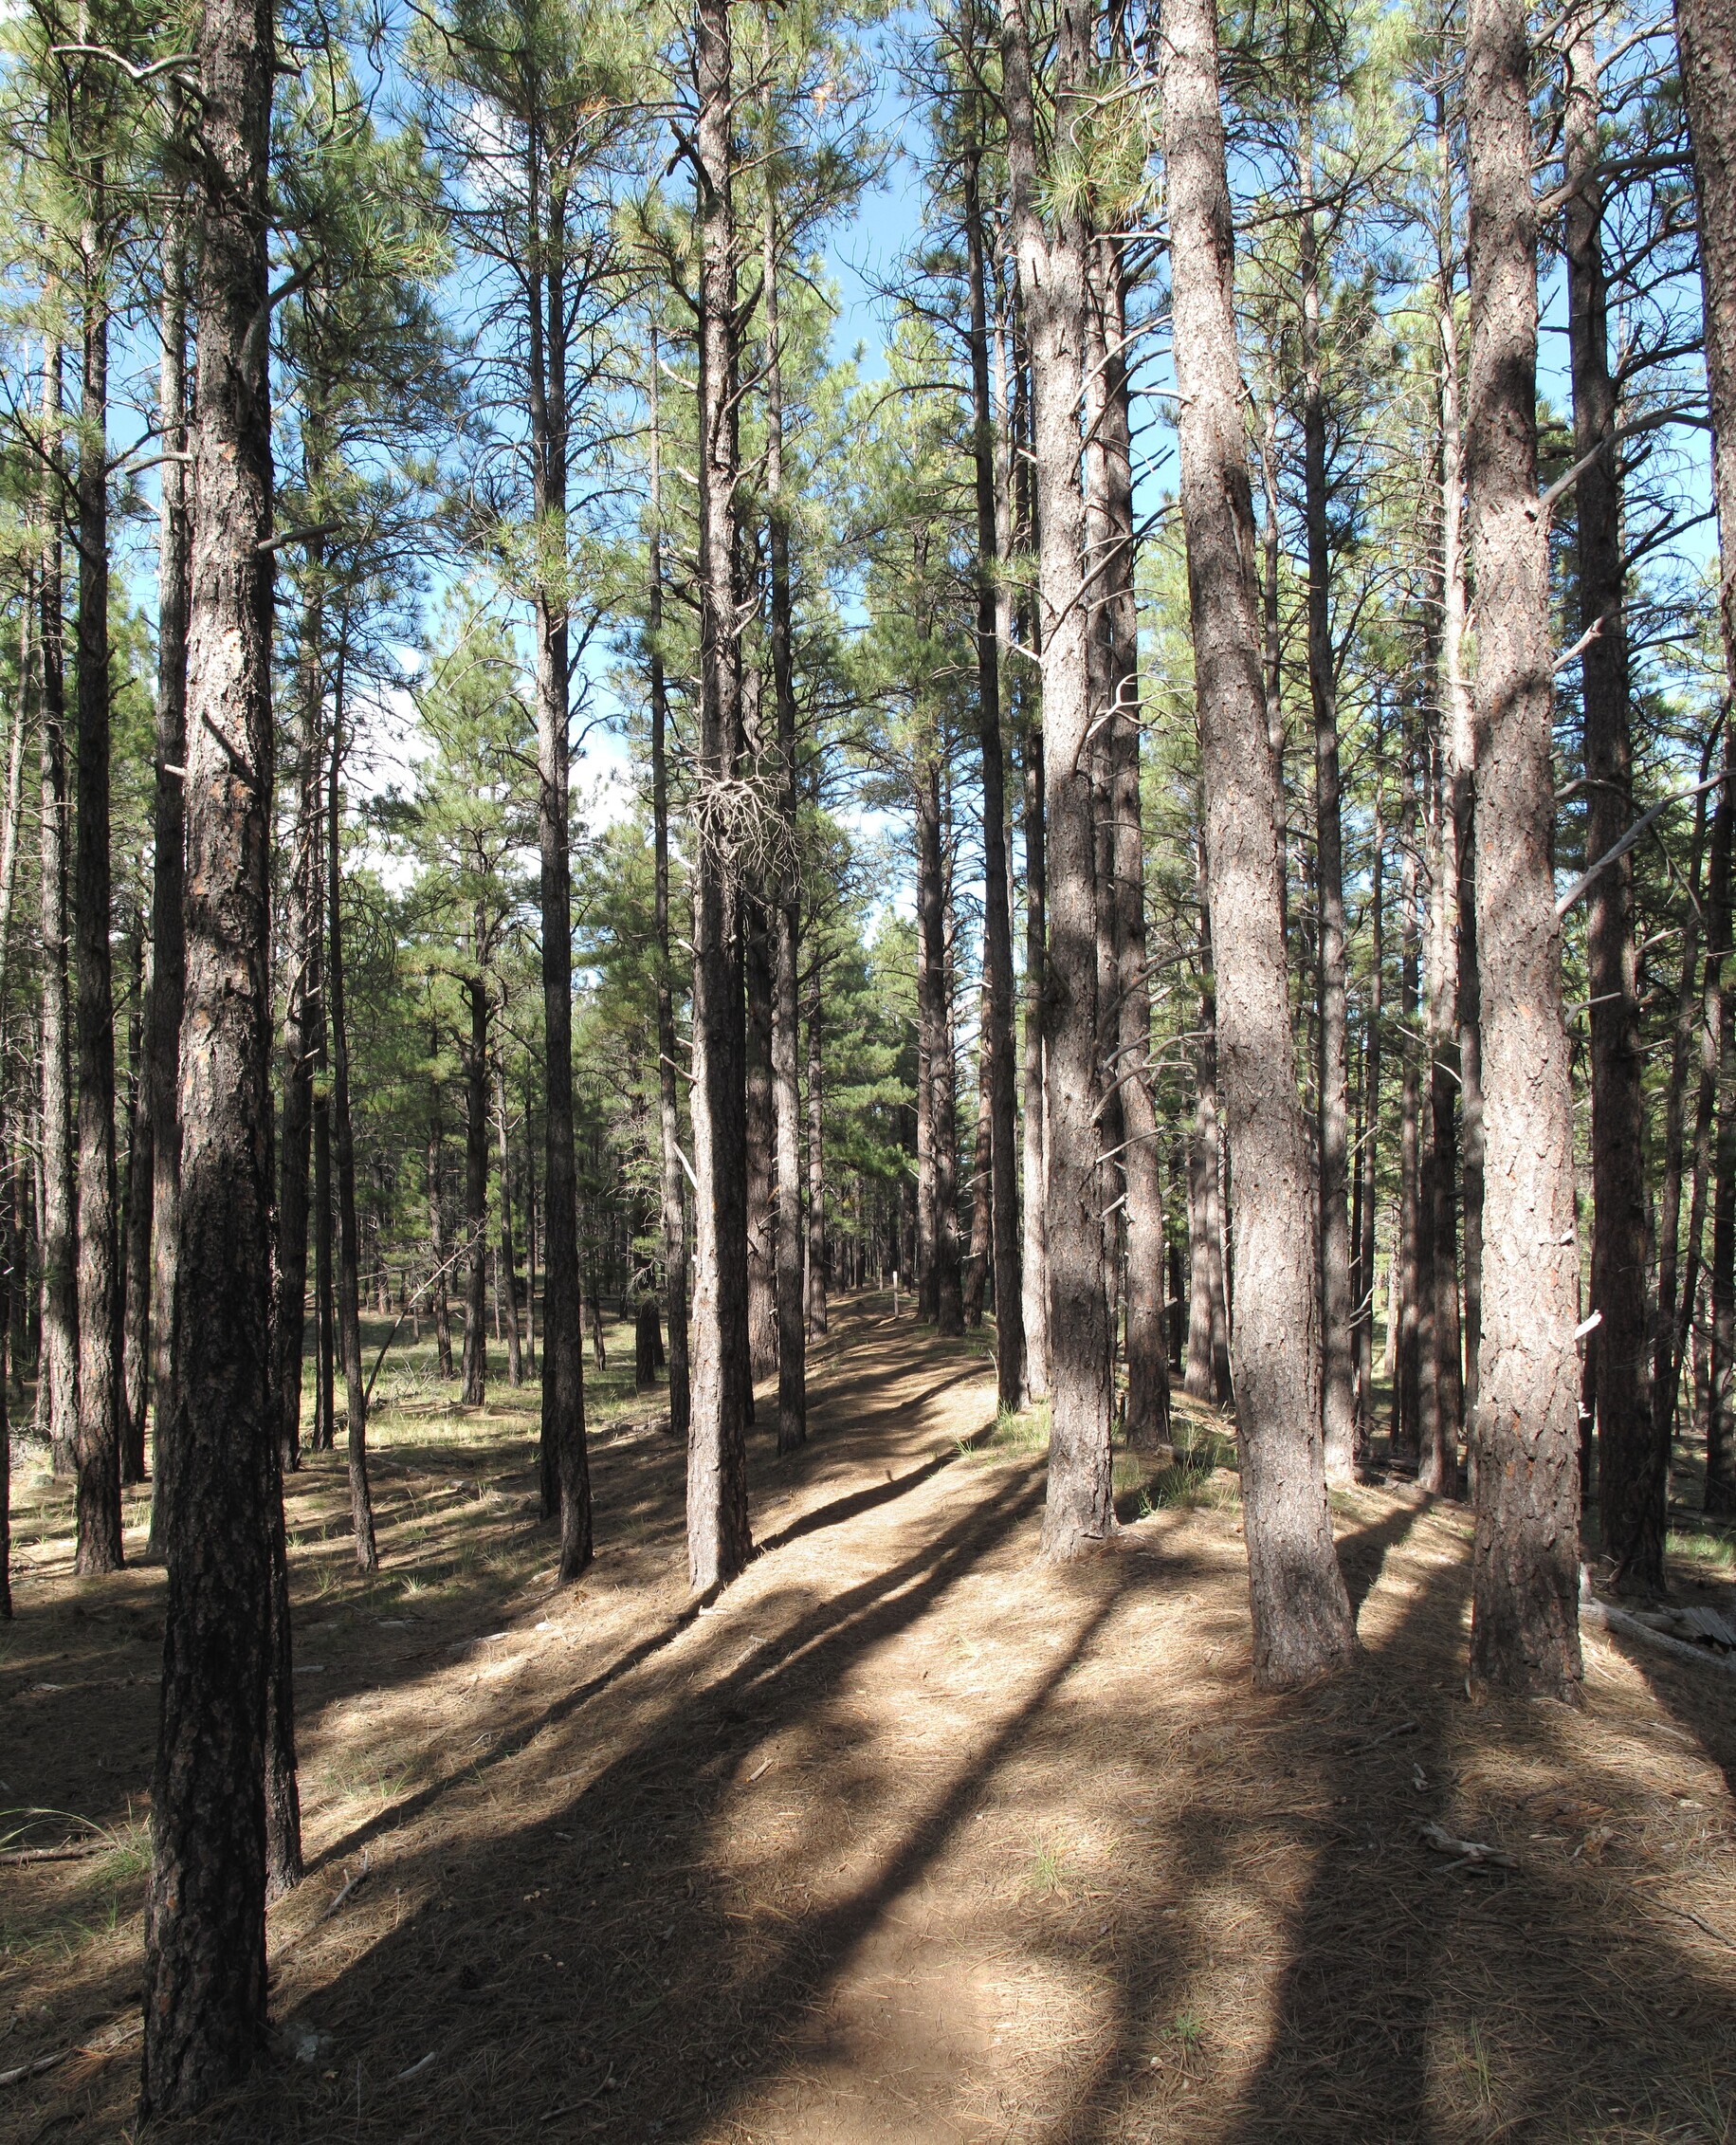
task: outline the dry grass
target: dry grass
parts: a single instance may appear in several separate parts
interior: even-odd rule
[[[1469,1704],[1463,1686],[1466,1515],[1404,1491],[1357,1490],[1336,1514],[1367,1653],[1355,1674],[1290,1698],[1251,1694],[1239,1519],[1216,1417],[1190,1409],[1176,1468],[1118,1475],[1126,1525],[1105,1555],[1058,1574],[1033,1568],[1043,1457],[1030,1425],[996,1424],[981,1358],[857,1309],[828,1345],[811,1448],[784,1464],[755,1436],[756,1531],[767,1550],[712,1613],[692,1615],[681,1581],[679,1458],[654,1426],[606,1430],[595,1459],[602,1556],[576,1595],[547,1595],[548,1539],[529,1515],[528,1410],[449,1421],[412,1393],[381,1424],[382,1577],[367,1584],[346,1567],[336,1472],[313,1468],[293,1486],[311,1875],[272,1917],[278,2049],[254,2084],[175,2138],[503,2141],[556,2137],[843,2145],[859,2140],[1425,2140],[1721,2141],[1736,2138],[1736,1732],[1722,1681],[1591,1640],[1587,1710]],[[0,2134],[95,2141],[128,2135],[137,2044],[99,2045],[129,2026],[137,1975],[137,1806],[148,1762],[156,1573],[79,1586],[64,1572],[64,1505],[29,1491],[30,1571],[1,1670],[9,1714],[51,1732],[7,1741],[8,1795],[102,1819],[133,1857],[1,1872],[0,2069],[77,2039],[93,2050],[0,2098]],[[1419,1838],[1424,1821],[1508,1850],[1513,1869],[1453,1868]]]

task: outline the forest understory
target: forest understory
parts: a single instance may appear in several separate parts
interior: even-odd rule
[[[751,1439],[756,1561],[712,1607],[686,1589],[682,1458],[654,1395],[633,1394],[630,1332],[611,1332],[612,1370],[590,1380],[599,1556],[580,1587],[553,1590],[551,1531],[536,1523],[535,1387],[496,1387],[485,1408],[455,1406],[416,1347],[393,1351],[372,1423],[381,1572],[356,1570],[340,1458],[312,1453],[286,1484],[306,1880],[271,1914],[271,2060],[193,2121],[151,2126],[161,2139],[864,2141],[1356,2140],[1727,2140],[1736,2136],[1736,1714],[1730,1678],[1588,1626],[1584,1708],[1466,1696],[1471,1513],[1392,1478],[1332,1494],[1334,1524],[1363,1653],[1353,1671],[1288,1696],[1251,1693],[1245,1560],[1230,1424],[1178,1394],[1178,1457],[1117,1454],[1119,1530],[1105,1555],[1054,1568],[1033,1564],[1044,1494],[1044,1420],[1000,1416],[983,1339],[946,1341],[865,1293],[844,1301],[811,1358],[811,1442],[777,1459],[769,1385]],[[69,1495],[43,1468],[15,1485],[17,1622],[0,1632],[0,1696],[26,1731],[8,1751],[6,1805],[40,1811],[0,1866],[0,2138],[104,2141],[135,2136],[141,1917],[164,1597],[160,1568],[76,1580]],[[1728,1601],[1727,1567],[1687,1555],[1672,1560],[1678,1601]],[[144,1504],[128,1492],[128,1557],[143,1550]],[[73,1860],[15,1859],[66,1842]]]

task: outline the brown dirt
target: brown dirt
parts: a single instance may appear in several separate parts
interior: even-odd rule
[[[529,1519],[528,1407],[463,1418],[410,1379],[379,1439],[382,1577],[366,1583],[350,1568],[336,1464],[320,1459],[292,1483],[309,1878],[272,1916],[276,2051],[246,2092],[170,2136],[257,2140],[652,2140],[687,2145],[1155,2141],[1736,2140],[1736,1714],[1726,1680],[1588,1635],[1588,1707],[1471,1705],[1464,1690],[1467,1515],[1403,1491],[1361,1490],[1336,1501],[1367,1656],[1355,1674],[1290,1698],[1251,1694],[1244,1569],[1232,1476],[1171,1472],[1104,1555],[1054,1573],[1034,1566],[1043,1472],[1033,1437],[996,1432],[981,1348],[943,1344],[867,1303],[847,1310],[819,1364],[812,1446],[782,1464],[755,1435],[757,1563],[711,1612],[693,1614],[683,1587],[679,1455],[629,1394],[612,1402],[595,1455],[600,1559],[576,1595],[548,1593],[549,1537]],[[0,2137],[94,2140],[131,2136],[142,1856],[161,1575],[74,1582],[64,1494],[35,1486],[22,1497],[20,1614],[0,1653],[5,1806],[43,1806],[111,1826],[112,1844],[88,1861],[0,1868],[0,2071],[72,2046],[65,2062],[0,2091]],[[1509,1852],[1512,1870],[1454,1867],[1418,1836],[1424,1820]]]

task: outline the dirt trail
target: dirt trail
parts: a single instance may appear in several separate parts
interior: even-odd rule
[[[1231,1477],[1160,1482],[1160,1502],[1099,1557],[1053,1574],[1034,1567],[1043,1466],[1030,1440],[993,1442],[994,1383],[981,1354],[857,1307],[823,1351],[809,1451],[781,1465],[754,1439],[756,1563],[710,1611],[691,1609],[681,1566],[679,1457],[649,1423],[598,1439],[599,1565],[577,1595],[549,1598],[523,1514],[522,1450],[484,1467],[394,1432],[383,1458],[407,1469],[382,1535],[388,1562],[466,1530],[493,1562],[496,1596],[393,1600],[335,1576],[300,1620],[310,1877],[272,1916],[278,2056],[253,2087],[184,2135],[255,2139],[631,2139],[842,2145],[869,2140],[1722,2139],[1736,2136],[1736,1730],[1693,1676],[1591,1644],[1590,1709],[1470,1707],[1463,1693],[1467,1515],[1394,1492],[1356,1492],[1338,1515],[1368,1657],[1349,1678],[1285,1700],[1250,1694],[1244,1568]],[[0,2071],[53,2042],[30,1994],[86,2037],[126,2018],[138,1929],[132,1905],[61,1959],[9,1942],[0,1999],[26,2007],[0,2042]],[[127,2123],[137,2043],[6,2089],[0,2130],[22,2138],[113,2138]],[[1424,1820],[1510,1852],[1512,1872],[1453,1867],[1419,1838]],[[3,1874],[27,1904],[75,1881],[59,1868]],[[308,1544],[298,1568],[326,1581],[343,1549]],[[291,1496],[305,1534],[324,1485],[307,1480]],[[94,1681],[79,1716],[99,1741]]]

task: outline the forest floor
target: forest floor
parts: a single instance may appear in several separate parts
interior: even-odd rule
[[[1124,1527],[1106,1552],[1058,1572],[1034,1565],[1044,1483],[1041,1424],[997,1421],[982,1340],[944,1344],[874,1298],[845,1304],[815,1354],[810,1446],[777,1461],[764,1405],[751,1452],[757,1561],[713,1608],[695,1612],[685,1586],[682,1455],[618,1371],[593,1395],[598,1559],[581,1588],[556,1595],[534,1504],[535,1386],[461,1411],[415,1355],[394,1360],[373,1435],[382,1572],[354,1570],[340,1458],[317,1455],[289,1482],[307,1879],[271,1916],[274,2053],[247,2090],[163,2138],[320,2141],[614,2139],[674,2145],[1109,2145],[1109,2141],[1736,2141],[1736,1684],[1588,1629],[1585,1710],[1467,1699],[1468,1514],[1397,1485],[1333,1498],[1365,1654],[1354,1674],[1288,1697],[1252,1692],[1243,1543],[1217,1417],[1187,1406],[1178,1427],[1195,1456],[1155,1476],[1124,1456]],[[0,1636],[3,1806],[64,1812],[19,1837],[46,1843],[103,1826],[100,1852],[0,1872],[0,2138],[98,2141],[134,2136],[145,1804],[155,1730],[162,1573],[75,1582],[66,1494],[28,1468],[18,1487],[16,1622]],[[1426,1822],[1511,1859],[1467,1862],[1424,1842]]]

